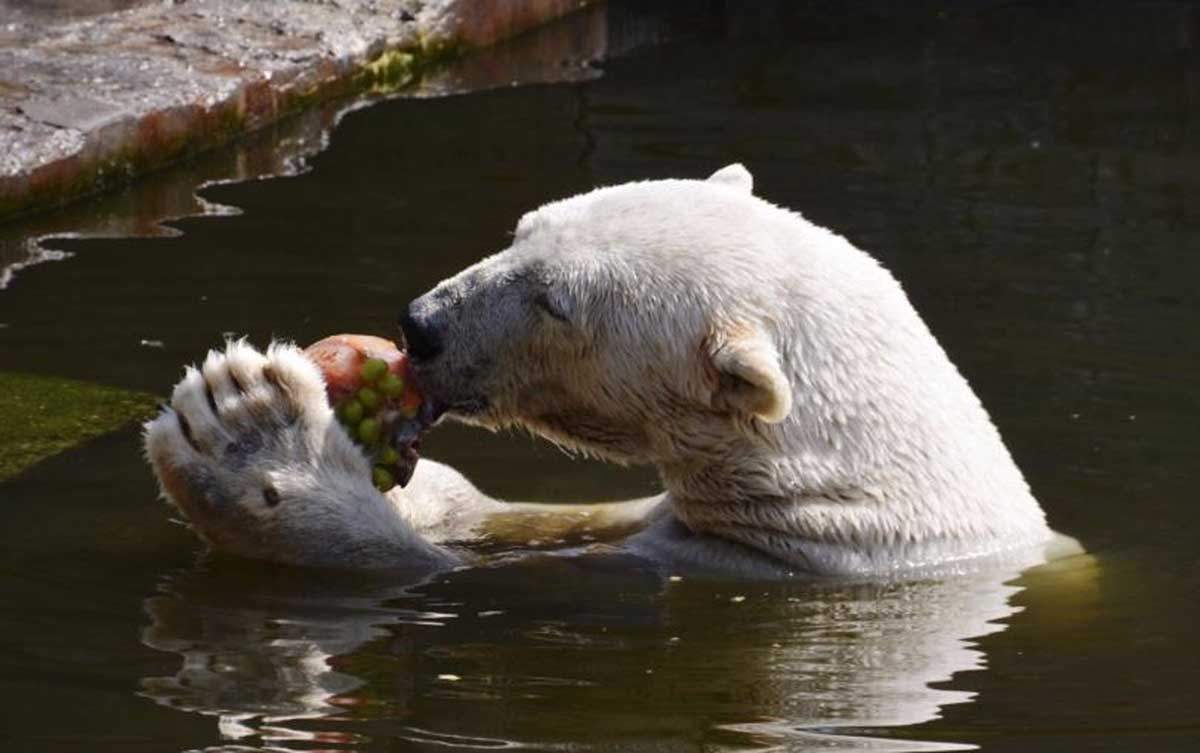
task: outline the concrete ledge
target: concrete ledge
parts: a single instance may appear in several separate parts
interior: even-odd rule
[[[58,205],[113,186],[197,152],[204,151],[322,101],[372,89],[391,90],[406,86],[437,61],[497,42],[584,6],[590,0],[323,0],[274,0],[257,4],[236,0],[177,0],[172,4],[157,3],[48,28],[0,30],[0,222],[29,211]]]

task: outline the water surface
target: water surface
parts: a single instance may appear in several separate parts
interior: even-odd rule
[[[664,582],[630,562],[552,560],[454,574],[408,589],[403,582],[208,560],[157,499],[133,429],[106,435],[0,484],[0,738],[9,750],[424,750],[498,748],[632,750],[934,750],[977,745],[987,751],[1180,751],[1200,749],[1198,619],[1200,514],[1195,501],[1200,255],[1197,22],[1186,4],[1093,5],[1069,10],[972,2],[952,12],[916,3],[898,17],[871,3],[851,11],[767,2],[747,10],[713,8],[699,23],[671,24],[631,7],[609,7],[611,49],[637,48],[606,63],[598,80],[382,103],[347,115],[306,174],[209,188],[203,196],[242,213],[176,221],[177,237],[51,241],[71,258],[24,269],[0,295],[0,368],[161,393],[224,332],[308,341],[335,330],[389,331],[401,304],[473,260],[504,247],[517,216],[547,200],[602,184],[649,177],[700,177],[735,159],[752,169],[759,194],[838,230],[888,264],[991,411],[1055,527],[1083,539],[1092,554],[1025,573],[906,584]],[[493,494],[519,499],[594,500],[654,491],[653,474],[572,460],[530,439],[447,427],[430,438],[428,454],[455,464]]]

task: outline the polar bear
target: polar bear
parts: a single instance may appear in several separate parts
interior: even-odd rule
[[[515,541],[532,530],[591,531],[617,537],[615,547],[668,566],[763,574],[922,575],[998,560],[1034,564],[1078,546],[1053,531],[980,402],[910,304],[897,281],[879,263],[838,235],[753,195],[752,177],[742,165],[730,165],[705,180],[654,180],[607,187],[545,205],[520,219],[510,247],[439,284],[407,307],[400,319],[418,381],[440,414],[490,429],[521,427],[573,451],[620,463],[654,463],[666,491],[661,497],[593,508],[509,505],[488,498],[447,466],[423,460],[409,488],[384,497],[370,486],[366,460],[341,431],[324,399],[319,372],[294,348],[274,344],[264,355],[239,342],[186,373],[166,411],[147,426],[146,449],[165,492],[215,548],[291,562],[359,567],[445,567],[471,559],[471,543],[512,532]]]

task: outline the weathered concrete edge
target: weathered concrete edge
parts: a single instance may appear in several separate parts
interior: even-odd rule
[[[587,6],[597,0],[512,0],[487,6],[490,12],[483,12],[468,0],[454,0],[440,4],[409,39],[378,39],[359,52],[326,58],[241,80],[231,92],[210,100],[150,109],[84,133],[82,146],[72,154],[11,175],[0,175],[0,224],[34,212],[52,208],[123,185],[141,175],[227,143],[241,135],[252,132],[319,103],[372,90],[395,91],[418,80],[422,72],[454,58],[477,51]]]

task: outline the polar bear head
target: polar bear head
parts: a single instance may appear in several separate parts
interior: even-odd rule
[[[782,290],[771,274],[784,248],[754,217],[766,204],[751,197],[751,176],[742,166],[733,164],[704,181],[668,180],[621,185],[552,203],[524,216],[517,226],[511,247],[474,265],[413,302],[400,319],[424,386],[460,419],[490,427],[519,425],[572,449],[622,462],[665,462],[727,444],[732,426],[749,433],[784,420],[792,409],[792,391],[776,313]]]
[[[411,303],[400,319],[419,378],[429,396],[458,418],[491,428],[520,426],[568,448],[621,463],[648,462],[657,465],[677,515],[690,529],[730,537],[793,561],[813,561],[790,553],[798,541],[821,541],[863,560],[831,568],[888,567],[868,558],[936,541],[971,553],[1045,535],[1044,517],[981,404],[920,318],[892,274],[844,238],[753,195],[751,175],[734,164],[703,180],[644,181],[603,188],[543,206],[520,219],[509,248],[467,269]]]

